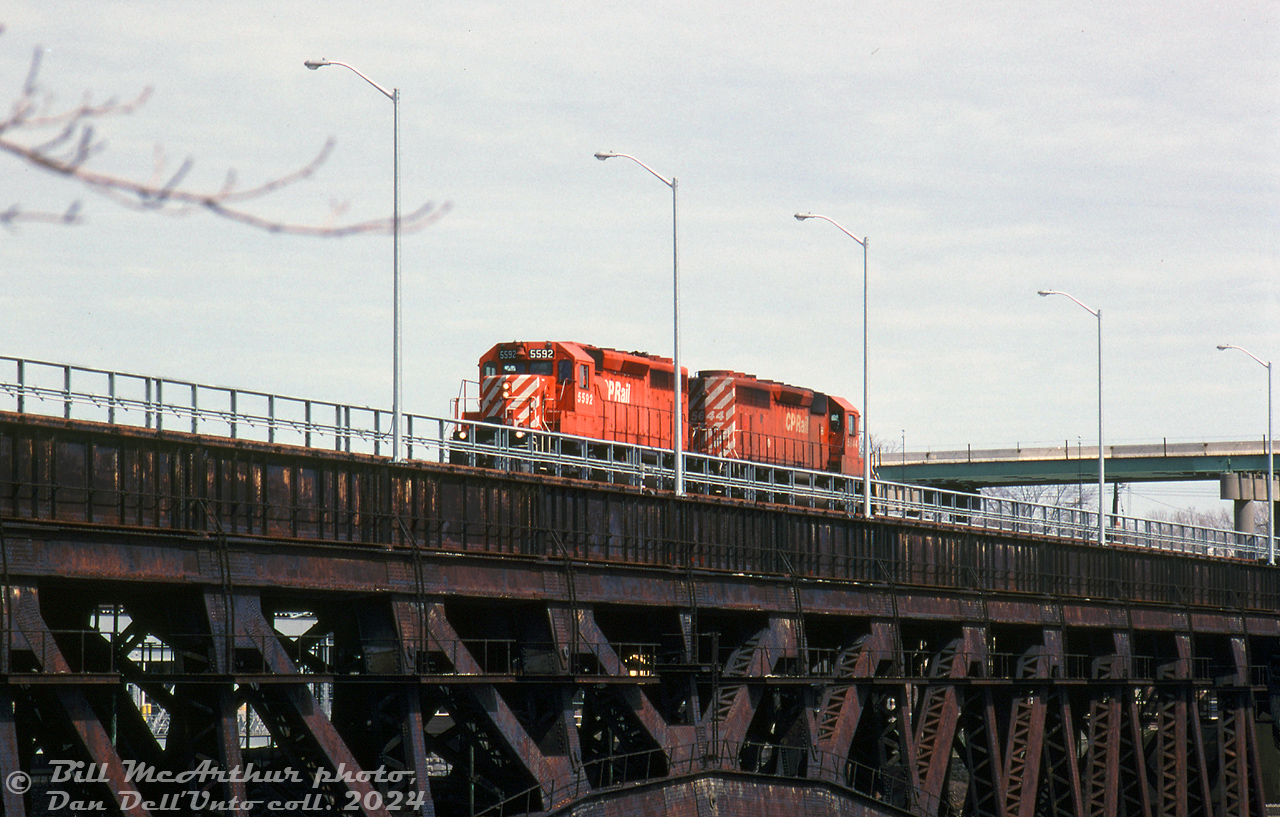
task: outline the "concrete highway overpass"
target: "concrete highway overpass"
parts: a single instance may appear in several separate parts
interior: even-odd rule
[[[967,489],[1034,484],[1064,484],[1097,481],[1098,446],[1071,446],[1064,442],[1064,446],[945,450],[888,454],[878,463],[877,474],[883,480],[952,488],[962,486]],[[1105,479],[1114,483],[1219,480],[1222,474],[1252,473],[1265,475],[1268,466],[1264,440],[1248,441],[1170,443],[1105,446]],[[1265,497],[1265,478],[1258,481]]]

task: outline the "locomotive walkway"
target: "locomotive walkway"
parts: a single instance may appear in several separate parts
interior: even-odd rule
[[[874,518],[857,516],[855,479],[690,460],[702,493],[677,500],[667,488],[660,454],[606,445],[586,452],[537,436],[484,450],[453,439],[446,420],[411,420],[415,461],[395,465],[384,458],[385,412],[62,367],[24,366],[0,382],[0,538],[4,639],[0,649],[0,778],[33,774],[33,788],[4,787],[5,815],[45,810],[54,791],[125,814],[152,814],[204,792],[216,800],[258,803],[237,813],[270,813],[273,800],[302,813],[539,814],[728,813],[891,814],[1260,815],[1276,796],[1274,725],[1280,698],[1280,572],[1257,562],[1257,540],[1224,531],[1167,531],[1117,519],[1117,545],[1091,546],[1089,515],[879,482]],[[199,786],[178,779],[208,761],[221,770],[257,768],[263,775],[209,777]],[[61,761],[95,764],[83,782],[52,782]],[[170,774],[137,779],[138,762]]]

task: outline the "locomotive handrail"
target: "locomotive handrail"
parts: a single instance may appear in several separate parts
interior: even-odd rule
[[[392,412],[381,409],[0,355],[0,410],[109,423],[382,456],[390,453]],[[598,480],[648,490],[671,490],[674,485],[674,458],[670,450],[494,424],[405,413],[402,433],[408,459]],[[872,480],[872,512],[875,518],[984,529],[1022,536],[1040,536],[1088,542],[1097,540],[1097,512],[878,480]],[[858,513],[863,477],[683,452],[687,492]],[[1115,544],[1201,555],[1256,559],[1264,555],[1266,543],[1261,535],[1108,514],[1108,538]]]

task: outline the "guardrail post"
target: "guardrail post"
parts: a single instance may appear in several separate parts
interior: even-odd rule
[[[106,420],[110,425],[115,425],[115,374],[113,370],[106,373]]]
[[[381,434],[380,427],[380,411],[377,409],[373,409],[374,453],[375,456],[380,456],[380,451]]]
[[[625,449],[625,460],[628,472],[626,484],[636,487],[642,487],[642,465],[640,451],[639,447],[630,446]]]
[[[407,450],[406,459],[413,459],[413,415],[409,415],[406,415],[406,421],[407,425],[406,432],[406,448]]]
[[[231,389],[229,394],[230,404],[230,413],[231,417],[230,424],[230,435],[232,439],[237,439],[237,392],[235,389]]]
[[[305,437],[304,442],[305,447],[310,448],[312,440],[312,404],[310,400],[305,400],[304,405]]]
[[[192,383],[191,388],[191,432],[193,435],[198,433],[198,386]]]
[[[268,418],[269,422],[268,429],[268,443],[275,443],[275,430],[276,426],[275,419],[275,395],[268,395]]]
[[[63,366],[64,374],[64,419],[71,419],[71,366],[67,365]]]
[[[25,400],[24,361],[20,359],[16,361],[17,367],[17,383],[18,387],[17,402],[17,413],[24,413]]]
[[[163,401],[162,390],[163,380],[158,378],[155,380],[156,390],[156,430],[159,431],[163,430]]]

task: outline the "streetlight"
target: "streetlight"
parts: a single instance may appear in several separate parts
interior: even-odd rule
[[[322,66],[335,65],[347,68],[366,81],[390,100],[393,105],[393,149],[394,153],[393,170],[393,341],[393,394],[392,409],[393,417],[392,462],[401,462],[401,377],[402,359],[400,252],[399,127],[399,88],[389,91],[349,64],[321,59],[303,62],[308,69],[315,70]]]
[[[1098,485],[1098,545],[1106,545],[1105,527],[1104,496],[1105,492],[1103,426],[1102,334],[1101,311],[1093,309],[1066,292],[1051,290],[1041,290],[1036,293],[1043,297],[1058,295],[1068,298],[1097,318],[1098,334]]]
[[[824,215],[796,213],[794,217],[801,222],[807,219],[819,219],[829,222],[860,245],[863,250],[863,377],[862,424],[863,484],[864,492],[863,512],[865,517],[871,518],[871,449],[869,441],[868,410],[868,340],[867,237],[859,238],[834,220]]]
[[[1275,565],[1275,531],[1274,520],[1275,510],[1273,493],[1274,465],[1272,426],[1272,364],[1269,360],[1265,362],[1252,353],[1242,347],[1233,344],[1217,345],[1218,350],[1236,349],[1242,352],[1267,369],[1268,393],[1267,455],[1268,461],[1267,499],[1268,515],[1268,561],[1270,565]]]
[[[669,187],[672,192],[673,230],[673,342],[674,394],[673,425],[675,472],[675,494],[682,497],[685,493],[683,456],[682,379],[679,350],[679,284],[678,261],[677,200],[678,181],[675,177],[669,179],[658,173],[642,161],[631,155],[603,151],[593,154],[600,161],[612,158],[627,158],[638,164]]]

